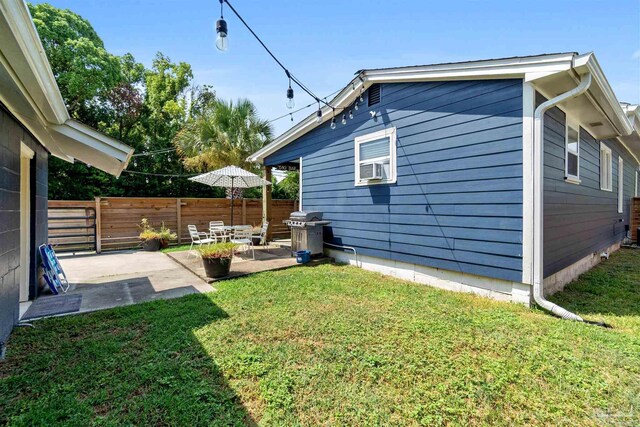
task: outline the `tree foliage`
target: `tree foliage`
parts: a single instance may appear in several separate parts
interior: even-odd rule
[[[175,63],[161,53],[157,54],[149,70],[129,53],[122,56],[110,54],[89,22],[71,11],[56,8],[48,4],[28,5],[62,95],[72,117],[130,145],[139,153],[174,149],[172,141],[189,117],[216,97],[210,86],[196,90],[190,86],[193,76],[190,65],[184,62]],[[49,198],[82,200],[100,196],[154,196],[217,197],[224,193],[219,189],[214,189],[189,181],[185,178],[137,175],[124,172],[119,179],[79,162],[72,164],[52,157],[49,163]],[[187,173],[176,152],[166,151],[159,154],[135,157],[127,169],[135,172],[182,175]]]
[[[200,172],[215,169],[229,165],[236,165],[245,169],[259,172],[257,165],[246,160],[249,155],[258,150],[271,141],[273,131],[270,123],[259,118],[254,104],[246,99],[241,99],[236,102],[214,99],[197,114],[189,118],[182,129],[178,133],[174,139],[174,143],[183,159],[184,166],[189,170]]]

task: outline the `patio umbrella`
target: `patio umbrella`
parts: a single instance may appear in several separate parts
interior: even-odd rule
[[[188,179],[189,180],[211,186],[223,187],[231,189],[231,226],[233,226],[234,188],[251,188],[265,185],[271,185],[271,183],[263,179],[257,175],[236,166],[228,166],[223,168],[196,176]]]

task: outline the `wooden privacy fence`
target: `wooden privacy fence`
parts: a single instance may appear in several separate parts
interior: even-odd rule
[[[50,223],[49,238],[52,245],[73,250],[88,249],[94,241],[90,236],[68,236],[72,234],[89,234],[87,233],[69,233],[55,227],[61,224],[72,226],[87,225],[91,230],[91,224],[95,226],[95,250],[99,252],[103,250],[133,248],[139,246],[139,224],[144,217],[157,229],[163,224],[178,234],[178,239],[174,243],[187,243],[191,241],[187,226],[195,224],[200,231],[207,231],[209,221],[221,220],[230,225],[230,199],[196,198],[146,198],[110,197],[97,198],[93,201],[49,201],[49,213]],[[248,224],[259,228],[262,222],[262,199],[242,199],[234,201],[234,224]],[[287,226],[282,223],[297,207],[297,202],[293,200],[272,200],[270,231],[274,237],[288,237],[289,233]]]
[[[632,199],[631,218],[631,229],[632,239],[634,242],[638,242],[638,237],[637,230],[640,225],[640,197],[636,197]]]

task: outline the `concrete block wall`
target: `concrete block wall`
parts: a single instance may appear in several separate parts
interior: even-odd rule
[[[32,257],[30,264],[31,278],[29,295],[31,299],[37,295],[38,271],[37,247],[47,241],[47,230],[48,152],[4,106],[0,103],[0,343],[5,341],[18,319],[19,310],[20,250],[20,155],[21,141],[36,153],[31,161],[31,241],[30,246]]]

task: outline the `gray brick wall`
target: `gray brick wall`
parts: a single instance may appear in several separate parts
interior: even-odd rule
[[[19,307],[20,220],[20,143],[23,142],[36,153],[31,162],[31,248],[32,258],[30,264],[31,275],[30,298],[37,296],[38,270],[37,246],[47,241],[47,172],[48,152],[0,103],[0,341],[5,341],[18,319]]]

